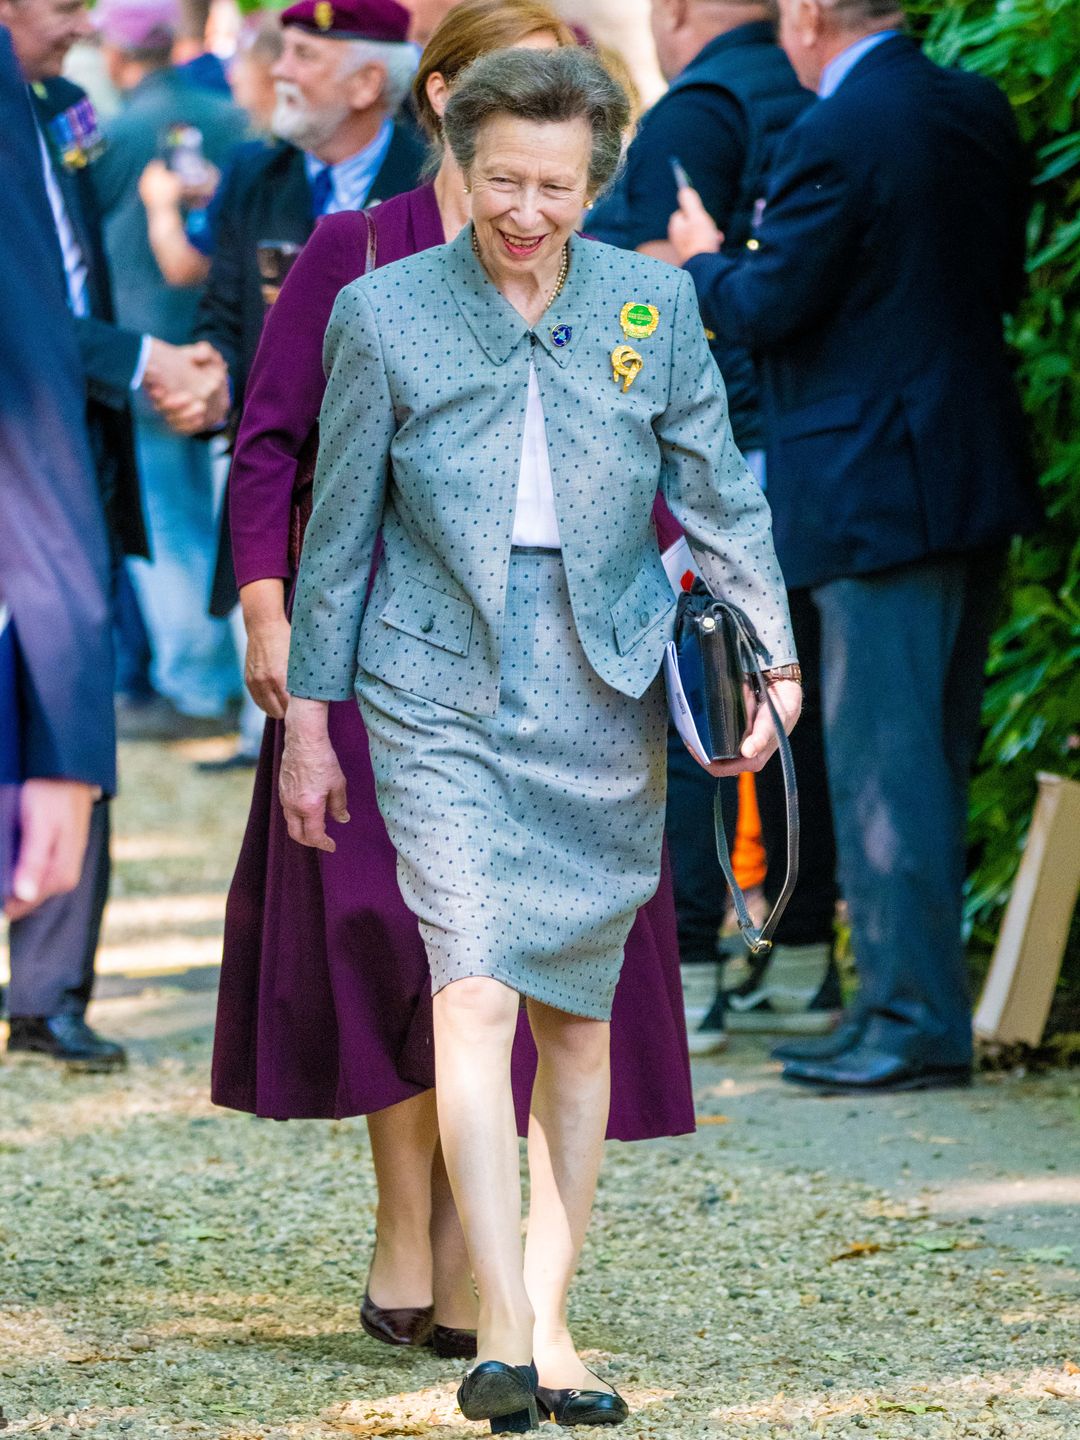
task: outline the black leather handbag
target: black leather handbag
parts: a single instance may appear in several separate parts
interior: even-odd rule
[[[751,952],[758,957],[770,951],[773,934],[794,889],[798,875],[799,825],[797,786],[789,741],[771,696],[761,668],[763,648],[750,622],[738,609],[713,596],[699,576],[678,598],[673,639],[666,648],[665,673],[671,717],[685,744],[698,759],[712,763],[737,759],[748,730],[748,691],[768,707],[777,737],[787,805],[787,867],[784,887],[763,926],[754,926],[744,894],[734,875],[722,818],[719,785],[714,804],[714,827],[718,859],[731,893],[739,928]]]

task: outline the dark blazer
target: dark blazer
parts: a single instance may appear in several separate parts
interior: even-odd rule
[[[64,282],[62,260],[42,179],[40,150],[25,86],[17,68],[7,31],[0,27],[0,192],[5,198],[4,222],[0,229],[0,599],[13,614],[17,645],[22,776],[76,779],[115,789],[115,746],[112,689],[112,661],[107,594],[110,555],[84,420],[85,382]],[[12,696],[4,692],[0,704],[10,704]]]
[[[239,149],[223,181],[216,207],[214,254],[196,325],[196,338],[210,341],[227,360],[234,401],[234,423],[238,424],[250,369],[259,343],[266,312],[257,265],[257,244],[267,240],[305,244],[314,227],[311,192],[301,150],[285,141],[255,141]],[[412,127],[398,122],[384,161],[369,192],[369,205],[415,188],[426,154]],[[210,602],[211,613],[224,617],[237,602],[227,506],[223,508],[220,539]]]
[[[265,316],[255,249],[260,241],[272,240],[304,244],[314,228],[311,194],[301,150],[286,142],[255,142],[238,149],[225,177],[217,211],[214,257],[196,325],[197,338],[209,340],[221,353],[228,364],[235,400],[240,407]],[[369,205],[415,187],[424,161],[424,150],[411,130],[397,124],[389,149],[368,196]]]
[[[122,329],[115,322],[111,282],[102,234],[102,225],[90,165],[75,170],[64,165],[52,135],[51,121],[86,98],[84,90],[65,79],[57,78],[32,86],[31,94],[67,212],[88,269],[87,294],[90,314],[76,319],[76,330],[86,376],[87,398],[87,422],[98,475],[111,528],[120,548],[127,554],[149,554],[141,507],[131,411],[131,385],[140,353],[142,334]]]
[[[781,142],[755,251],[688,261],[708,325],[751,346],[761,360],[768,447],[768,489],[778,553],[789,587],[809,586],[943,554],[995,545],[1036,525],[1039,513],[1027,455],[1021,408],[1002,334],[1002,318],[1021,298],[1029,171],[1010,106],[991,81],[930,63],[907,36],[884,41],[859,61],[833,95],[805,112]]]

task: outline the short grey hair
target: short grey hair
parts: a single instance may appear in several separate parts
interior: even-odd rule
[[[474,61],[456,81],[443,118],[443,131],[456,161],[466,174],[472,170],[479,131],[488,122],[501,114],[537,123],[558,123],[580,119],[586,121],[593,135],[588,180],[589,193],[594,196],[611,183],[621,163],[624,133],[630,121],[630,106],[622,88],[595,58],[583,49],[566,48],[548,51],[512,49],[493,52]]]
[[[340,72],[342,79],[346,78],[368,64],[377,63],[384,67],[386,75],[382,98],[387,113],[392,116],[397,113],[410,90],[418,59],[416,49],[408,43],[359,39],[344,42],[345,51]]]
[[[888,20],[904,20],[903,0],[820,0],[824,8],[837,16],[844,27],[855,27],[865,24],[872,25]]]

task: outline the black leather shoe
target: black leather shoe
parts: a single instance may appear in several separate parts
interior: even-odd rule
[[[123,1046],[100,1037],[80,1015],[61,1015],[52,1017],[11,1017],[7,1050],[9,1054],[36,1055],[63,1063],[70,1069],[90,1073],[119,1070],[126,1066],[127,1056]]]
[[[435,1323],[428,1343],[436,1356],[443,1359],[475,1359],[477,1352],[477,1334],[475,1330],[460,1329]]]
[[[434,1306],[387,1309],[377,1306],[366,1291],[360,1309],[360,1322],[365,1333],[382,1343],[397,1347],[422,1347],[428,1344],[432,1335]]]
[[[971,1065],[951,1066],[913,1062],[876,1049],[867,1044],[860,1044],[833,1059],[819,1062],[793,1060],[784,1069],[782,1078],[790,1083],[814,1089],[823,1094],[862,1092],[867,1093],[888,1093],[936,1088],[956,1088],[971,1084]]]
[[[497,1361],[486,1361],[475,1366],[467,1372],[458,1390],[458,1404],[466,1420],[490,1420],[492,1433],[524,1433],[539,1428],[539,1416],[536,1397],[537,1373],[535,1365],[516,1366]]]
[[[615,1392],[572,1389],[549,1389],[538,1385],[537,1399],[540,1410],[561,1426],[570,1427],[580,1425],[616,1425],[627,1419],[630,1412],[625,1400]]]
[[[860,1015],[845,1018],[831,1034],[786,1042],[775,1046],[771,1052],[771,1058],[785,1062],[794,1061],[818,1062],[835,1059],[860,1043],[868,1023],[866,1017]]]

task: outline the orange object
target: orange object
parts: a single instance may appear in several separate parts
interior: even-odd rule
[[[754,776],[751,772],[743,772],[739,777],[739,797],[738,818],[732,862],[736,878],[742,889],[746,891],[762,885],[766,874],[766,858],[762,835],[760,816],[756,795]]]

